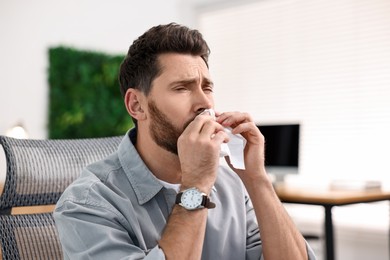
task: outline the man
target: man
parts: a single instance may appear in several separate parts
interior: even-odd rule
[[[127,55],[120,68],[119,81],[126,108],[137,126],[126,134],[116,153],[104,160],[88,166],[79,178],[66,190],[57,204],[54,215],[66,259],[262,259],[315,259],[313,255],[281,204],[264,169],[264,138],[248,114],[237,112],[216,113],[216,118],[201,112],[214,108],[213,93],[213,83],[209,74],[208,65],[209,48],[199,32],[177,24],[155,26],[138,38],[130,47]],[[230,141],[224,127],[232,127],[232,134],[240,134],[247,140],[244,151],[245,171],[221,165],[219,157],[222,144]]]

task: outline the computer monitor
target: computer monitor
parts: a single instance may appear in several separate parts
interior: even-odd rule
[[[265,138],[265,164],[267,172],[274,175],[278,180],[282,180],[286,174],[298,174],[299,158],[299,152],[300,124],[276,124],[274,125],[257,125],[261,132]]]

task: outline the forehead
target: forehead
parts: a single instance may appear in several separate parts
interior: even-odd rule
[[[210,80],[209,71],[204,60],[199,56],[195,56],[187,54],[168,53],[159,55],[158,60],[161,69],[161,73],[157,78],[163,79],[169,81],[173,81],[191,78],[205,79]]]

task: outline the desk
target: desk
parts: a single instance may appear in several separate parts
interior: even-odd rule
[[[390,202],[390,191],[379,190],[361,191],[348,191],[322,190],[317,190],[308,188],[290,187],[285,184],[279,184],[275,186],[276,192],[283,203],[291,203],[323,206],[325,210],[325,234],[326,256],[327,260],[335,260],[334,249],[334,241],[332,217],[332,207],[337,206],[349,205],[353,204],[375,202],[389,200]],[[390,241],[389,243],[389,249],[390,247]],[[390,233],[389,238],[390,240]]]

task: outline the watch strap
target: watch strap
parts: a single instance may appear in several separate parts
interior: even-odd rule
[[[209,197],[207,195],[203,195],[203,199],[201,205],[208,209],[211,209],[216,207],[216,204],[210,201]]]
[[[175,204],[180,204],[181,202],[181,198],[183,194],[183,192],[179,192],[176,196]]]

